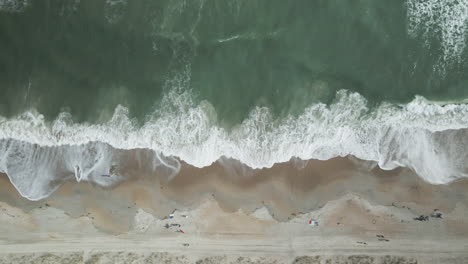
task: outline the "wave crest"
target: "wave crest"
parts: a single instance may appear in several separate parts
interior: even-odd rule
[[[429,43],[429,39],[435,35],[439,37],[442,51],[440,70],[445,71],[444,66],[445,64],[449,65],[455,63],[460,63],[462,59],[462,55],[465,49],[466,45],[468,26],[468,0],[407,0],[406,4],[408,15],[408,33],[413,37],[422,36],[426,41],[427,46]]]
[[[138,149],[150,150],[158,166],[168,168],[174,175],[181,166],[174,156],[196,167],[206,167],[222,157],[235,159],[252,168],[272,167],[275,163],[286,162],[294,157],[304,160],[314,159],[325,160],[335,157],[351,155],[360,159],[378,162],[382,169],[392,169],[399,166],[409,167],[430,183],[443,184],[467,176],[468,167],[466,163],[468,152],[463,146],[468,145],[468,106],[464,104],[439,105],[418,97],[406,105],[396,105],[385,103],[373,110],[369,109],[366,99],[357,93],[342,90],[337,93],[335,101],[331,105],[319,104],[310,105],[300,116],[276,120],[267,107],[256,107],[243,122],[229,131],[217,125],[215,111],[208,101],[195,105],[190,92],[172,91],[165,96],[161,108],[154,112],[141,127],[129,117],[128,109],[119,105],[110,120],[101,124],[83,124],[73,122],[70,113],[61,113],[55,121],[48,123],[41,114],[32,110],[12,119],[0,118],[0,171],[6,172],[20,191],[32,200],[50,193],[57,186],[50,186],[50,182],[59,182],[57,178],[75,178],[79,180],[91,180],[103,185],[114,184],[100,178],[92,179],[92,175],[108,174],[113,165],[120,163],[115,149],[133,150]],[[28,192],[34,185],[40,191]]]

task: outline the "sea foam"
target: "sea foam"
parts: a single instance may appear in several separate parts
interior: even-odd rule
[[[235,159],[252,168],[269,168],[276,163],[287,162],[293,158],[326,160],[335,157],[351,155],[363,160],[375,161],[382,169],[391,169],[402,166],[413,170],[429,183],[444,184],[468,176],[468,151],[465,147],[468,143],[468,106],[464,104],[438,105],[418,96],[408,104],[400,105],[385,103],[374,109],[369,109],[366,99],[357,93],[342,90],[337,92],[335,101],[329,105],[319,103],[311,105],[300,116],[275,119],[267,107],[256,107],[239,126],[228,130],[218,125],[213,107],[207,102],[195,104],[189,91],[168,93],[164,99],[161,108],[154,112],[142,126],[138,126],[129,116],[128,110],[122,106],[117,107],[111,119],[101,124],[74,123],[69,113],[61,113],[55,121],[48,123],[41,114],[34,111],[27,112],[15,118],[0,118],[0,170],[6,173],[23,196],[33,200],[40,199],[48,195],[66,179],[92,181],[105,186],[109,186],[122,179],[123,175],[112,177],[96,177],[109,174],[123,160],[118,150],[146,149],[150,152],[154,169],[165,168],[174,176],[180,168],[178,158],[196,167],[205,167],[223,157]]]
[[[439,59],[441,64],[435,66],[440,68],[439,70],[445,71],[445,66],[455,63],[460,63],[463,56],[461,56],[464,51],[466,46],[468,27],[468,0],[407,0],[406,4],[408,16],[408,33],[413,37],[421,36],[426,42],[428,46],[429,40],[435,36],[439,38],[442,51],[442,55]]]
[[[29,6],[30,5],[30,1],[28,0],[0,0],[0,12],[21,12],[25,10],[25,8]]]

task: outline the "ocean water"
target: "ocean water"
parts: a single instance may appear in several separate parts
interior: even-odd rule
[[[384,169],[408,167],[429,183],[445,184],[468,176],[468,54],[466,49],[468,29],[468,0],[365,0],[353,1],[331,0],[136,0],[0,0],[0,172],[6,173],[19,192],[28,199],[37,200],[46,197],[66,180],[91,181],[107,187],[126,178],[119,170],[133,150],[141,150],[144,162],[155,170],[165,170],[175,177],[183,161],[197,167],[205,167],[223,157],[237,160],[251,168],[262,168],[293,159],[326,159],[349,155],[372,162]]]

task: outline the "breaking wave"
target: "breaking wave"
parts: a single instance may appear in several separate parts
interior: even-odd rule
[[[408,33],[413,37],[421,36],[426,42],[428,46],[429,39],[436,36],[440,39],[442,54],[440,58],[439,57],[441,70],[444,71],[445,65],[448,65],[461,62],[462,55],[466,46],[468,27],[468,0],[408,0],[406,4],[408,15]]]
[[[336,93],[335,101],[329,105],[319,103],[311,105],[299,116],[275,120],[268,108],[256,107],[242,123],[231,129],[225,129],[217,124],[216,112],[206,100],[196,105],[190,92],[172,91],[165,96],[160,108],[149,116],[142,126],[129,117],[128,110],[122,106],[117,107],[111,119],[101,124],[74,123],[69,113],[61,113],[55,121],[47,122],[42,115],[34,111],[26,112],[15,118],[0,118],[0,171],[5,173],[23,196],[32,200],[42,199],[54,191],[63,181],[72,179],[91,181],[104,186],[110,186],[127,177],[118,166],[132,159],[141,164],[144,155],[145,162],[152,164],[153,169],[166,169],[173,177],[180,168],[179,159],[197,167],[205,167],[223,157],[235,159],[252,168],[272,167],[275,163],[286,162],[293,158],[326,160],[334,157],[351,155],[364,160],[375,161],[382,169],[393,169],[401,166],[410,168],[428,182],[435,184],[444,184],[468,176],[468,151],[465,147],[468,143],[468,106],[464,104],[436,104],[418,96],[410,103],[403,105],[384,103],[374,109],[369,108],[366,99],[359,94],[342,90]]]

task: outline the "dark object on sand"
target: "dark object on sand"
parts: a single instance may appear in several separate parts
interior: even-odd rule
[[[166,225],[164,227],[167,229],[170,227],[169,224],[166,223]]]
[[[181,227],[181,225],[179,224],[172,224],[170,225],[171,227],[174,226]]]
[[[382,241],[389,242],[389,240],[384,238],[379,238],[378,241]]]
[[[376,237],[380,238],[384,238],[384,235],[376,235]]]
[[[183,246],[188,247],[190,245],[188,243],[184,243]]]
[[[356,243],[366,245],[368,244],[365,242],[357,241]]]
[[[438,209],[434,209],[434,211],[431,215],[431,217],[436,218],[441,218],[439,219],[443,218],[442,215],[443,214],[439,212]]]
[[[419,217],[413,218],[414,220],[421,221],[427,221],[429,220],[429,216],[420,215]]]

